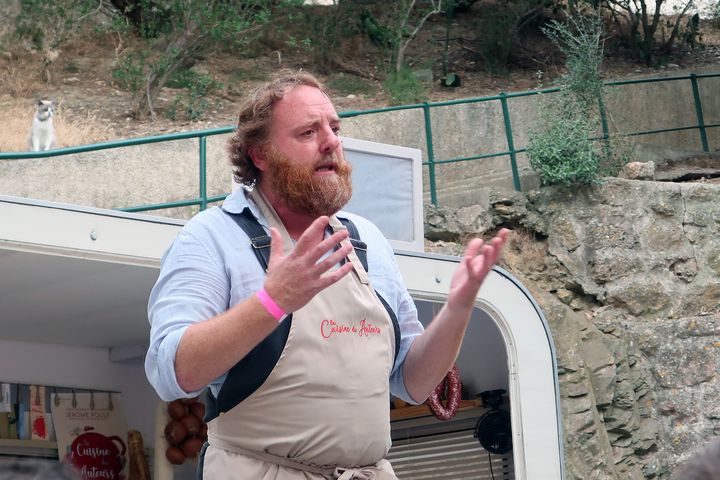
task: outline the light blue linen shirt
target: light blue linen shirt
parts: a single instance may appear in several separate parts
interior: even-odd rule
[[[263,287],[264,273],[253,251],[248,237],[230,216],[222,212],[239,213],[247,206],[265,229],[269,231],[267,222],[244,189],[239,189],[225,200],[222,207],[215,207],[200,213],[187,222],[163,257],[159,277],[151,293],[148,308],[148,315],[151,326],[150,342],[145,361],[146,375],[161,398],[166,401],[198,395],[201,391],[185,392],[178,384],[174,368],[176,352],[182,335],[189,326],[217,315],[248,298]],[[361,238],[368,246],[368,269],[372,285],[396,314],[401,332],[401,340],[396,363],[389,380],[392,394],[408,402],[415,403],[405,388],[402,367],[411,343],[424,330],[418,319],[416,307],[405,286],[391,247],[377,227],[365,218],[342,212],[354,222]],[[211,390],[216,397],[226,375],[222,375],[210,384]]]

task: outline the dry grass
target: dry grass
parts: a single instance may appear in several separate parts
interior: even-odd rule
[[[511,271],[520,271],[528,273],[535,272],[541,272],[546,269],[547,245],[546,241],[538,239],[531,233],[521,229],[514,229],[510,236],[504,254],[504,263],[508,266]]]
[[[57,141],[56,148],[84,145],[112,139],[112,131],[106,122],[97,121],[94,114],[88,113],[83,116],[76,116],[69,112],[64,114],[62,103],[58,103],[53,119]],[[28,151],[28,139],[33,117],[35,113],[35,103],[26,99],[0,98],[0,119],[2,119],[2,128],[0,128],[0,151]]]

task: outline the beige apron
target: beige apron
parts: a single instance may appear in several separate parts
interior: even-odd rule
[[[285,347],[276,365],[264,383],[240,404],[211,421],[208,426],[208,446],[205,456],[203,474],[205,480],[232,479],[272,480],[319,479],[396,479],[389,464],[384,458],[390,446],[389,401],[389,377],[394,357],[394,329],[388,314],[377,297],[357,256],[353,249],[348,257],[355,268],[352,272],[318,294],[304,307],[293,313],[292,324]],[[292,241],[273,208],[256,188],[252,197],[269,223],[282,233],[287,253],[292,247]],[[330,225],[337,230],[345,227],[333,216]]]

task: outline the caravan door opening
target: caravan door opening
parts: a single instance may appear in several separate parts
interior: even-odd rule
[[[477,297],[476,306],[457,361],[461,380],[466,387],[465,396],[470,400],[485,391],[499,389],[507,391],[506,402],[498,408],[510,413],[513,451],[494,459],[483,452],[474,436],[468,434],[486,410],[482,407],[461,412],[453,421],[441,422],[431,417],[397,420],[393,422],[394,450],[390,459],[400,467],[401,459],[435,468],[422,462],[447,456],[449,460],[437,471],[426,477],[414,475],[408,478],[448,478],[466,479],[503,478],[541,480],[556,480],[564,478],[557,370],[555,351],[549,329],[540,309],[527,290],[506,271],[496,267],[485,281]],[[416,303],[421,321],[426,324],[443,304],[448,292],[450,281],[460,259],[456,257],[397,251],[396,257],[408,288]],[[465,454],[474,456],[477,468],[469,467],[469,471],[452,473],[450,466],[463,468],[471,461],[459,459]],[[442,451],[433,450],[433,446],[445,446],[458,442]],[[418,452],[423,452],[430,457],[418,458]],[[495,470],[496,463],[502,470],[500,476]],[[440,471],[447,475],[438,477]]]

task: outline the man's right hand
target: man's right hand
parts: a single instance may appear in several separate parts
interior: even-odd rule
[[[271,250],[267,275],[264,286],[271,298],[287,313],[296,311],[305,305],[319,292],[336,282],[352,270],[352,263],[348,261],[335,270],[330,270],[350,253],[353,247],[348,244],[322,258],[349,235],[347,230],[338,231],[324,239],[324,232],[330,221],[327,216],[320,216],[302,234],[291,252],[285,256],[283,238],[277,229],[271,227]]]

